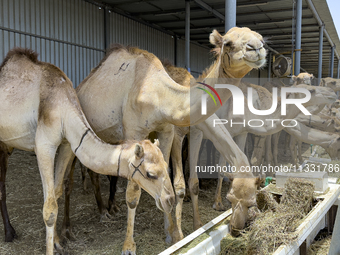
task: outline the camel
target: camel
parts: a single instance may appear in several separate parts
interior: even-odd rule
[[[159,148],[159,142],[152,143],[147,140],[139,141],[127,141],[117,145],[106,144],[93,132],[81,108],[71,81],[67,77],[60,69],[49,63],[39,62],[37,53],[27,49],[15,48],[9,52],[0,67],[0,99],[2,103],[0,107],[1,116],[0,121],[0,141],[1,169],[1,210],[5,227],[5,241],[12,241],[16,236],[15,230],[11,225],[7,214],[5,180],[8,158],[14,148],[30,151],[35,151],[42,180],[44,196],[43,217],[46,228],[46,254],[52,255],[54,246],[58,252],[63,253],[56,231],[56,223],[58,212],[57,201],[62,194],[63,179],[68,163],[73,161],[74,155],[86,166],[99,174],[122,176],[146,190],[155,199],[158,209],[170,213],[174,200],[174,194],[169,176],[167,172],[167,165]],[[137,206],[132,194],[127,194],[127,201],[130,205]],[[56,161],[56,168],[54,172],[54,159],[59,146],[59,151]]]
[[[289,147],[291,152],[293,165],[298,163],[297,157],[299,160],[299,162],[302,162],[302,141],[297,138],[294,136],[290,136],[286,139],[287,145],[289,141]],[[331,88],[334,92],[340,91],[340,80],[329,77],[325,78],[322,78],[319,86],[323,87],[327,87]],[[318,113],[322,114],[326,114],[327,110],[328,111],[333,107],[327,107],[327,105],[316,105],[314,106],[309,108],[310,112],[314,115],[318,114]],[[310,80],[309,80],[305,78],[304,80],[301,79],[296,82],[305,83],[310,83]],[[309,77],[314,78],[312,74],[308,76],[308,73],[303,73],[299,75],[304,75],[305,77]],[[274,159],[277,164],[277,150],[276,148],[274,155]],[[314,140],[315,144],[319,144],[319,143],[318,139]],[[312,128],[314,127],[303,122],[301,123],[303,123]],[[276,142],[274,144],[274,148],[278,146]],[[317,128],[315,129],[318,129],[312,132],[317,132],[317,130],[321,130]],[[267,152],[270,151],[270,146],[267,150]],[[304,117],[302,116],[298,116],[303,119]],[[326,131],[327,130],[321,129],[322,131]],[[322,145],[322,141],[320,141],[321,143]],[[278,136],[277,139],[278,141]]]
[[[322,78],[320,82],[319,86],[325,87],[329,87],[330,88],[334,91],[336,91],[334,92],[340,91],[340,79],[336,79],[329,77],[325,78]]]
[[[80,103],[90,124],[99,137],[110,144],[122,139],[144,139],[152,132],[156,131],[164,158],[168,163],[173,138],[174,126],[187,126],[196,124],[203,121],[215,112],[220,106],[211,99],[207,99],[207,115],[201,115],[201,99],[204,92],[200,88],[204,88],[200,83],[188,89],[174,82],[165,71],[160,61],[152,54],[136,48],[127,48],[115,45],[108,53],[100,63],[76,89]],[[223,37],[215,29],[210,36],[210,41],[215,47],[217,58],[207,73],[205,83],[213,87],[218,83],[224,83],[238,85],[241,78],[254,68],[258,68],[264,65],[266,61],[266,53],[262,36],[246,28],[235,28],[230,29]],[[166,242],[177,241],[182,238],[174,225],[170,214],[167,214],[165,224]],[[216,89],[223,104],[231,95],[228,89]],[[248,184],[254,188],[250,194],[237,193],[238,199],[246,199],[250,196],[255,196],[255,181]],[[175,184],[176,198],[184,196],[185,191],[184,186]],[[126,245],[123,254],[135,254],[135,246]],[[132,193],[139,188],[134,184],[128,184],[127,192]],[[136,209],[128,207],[129,219],[133,220]]]
[[[228,126],[228,131],[223,124],[214,127],[213,120],[219,118],[215,115],[211,115],[206,121],[193,126],[189,129],[181,127],[176,127],[174,140],[171,153],[173,161],[174,169],[180,169],[175,171],[182,172],[181,157],[181,153],[175,148],[181,147],[184,136],[187,134],[191,137],[190,142],[191,153],[190,162],[190,171],[189,186],[190,194],[193,206],[194,230],[201,226],[201,223],[198,210],[198,182],[197,173],[194,167],[197,163],[199,148],[203,137],[211,140],[221,154],[226,159],[221,161],[219,165],[224,165],[225,160],[234,166],[241,167],[240,162],[248,162],[242,151],[244,148],[244,142],[241,146],[241,151],[231,138],[231,136],[235,137],[243,135],[246,137],[247,132],[258,134],[264,134],[273,133],[283,128],[283,126],[276,125],[279,121],[273,126],[266,125],[262,128],[254,128],[248,127],[244,128],[236,126],[232,128]],[[265,88],[248,83],[242,82],[239,86],[246,95],[248,86],[253,88],[253,97],[257,99],[254,104],[261,109],[268,109],[271,105],[272,96]],[[173,66],[167,63],[164,68],[175,81],[188,87],[192,84],[194,79],[186,69]],[[305,106],[311,105],[315,101],[321,103],[329,103],[334,101],[336,95],[330,89],[322,88],[317,88],[309,86],[303,86],[311,91],[312,99]],[[221,197],[221,188],[223,176],[218,181],[218,187],[216,191],[215,200],[213,207],[217,210],[224,210]],[[233,118],[231,110],[232,108],[232,99],[229,99],[218,112],[223,109],[223,118],[229,119]],[[301,112],[295,106],[288,106],[288,115],[284,118],[288,119],[293,118]],[[263,116],[254,115],[248,111],[246,111],[245,119],[258,119]],[[272,115],[265,117],[271,119],[282,119],[279,109]],[[176,207],[176,213],[181,210],[181,202]],[[290,97],[299,97],[299,95],[290,95]],[[179,219],[180,215],[178,212],[176,219]]]
[[[314,75],[312,74],[310,74],[306,72],[302,73],[298,74],[300,75],[294,76],[294,75],[292,76],[293,82],[293,86],[297,85],[302,84],[312,85],[312,80],[315,79]]]

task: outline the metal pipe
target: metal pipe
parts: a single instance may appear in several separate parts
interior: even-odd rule
[[[272,52],[269,53],[268,69],[268,81],[271,81],[271,76],[272,62]]]
[[[106,52],[109,47],[110,47],[110,16],[109,16],[111,11],[106,8],[104,8],[104,48]]]
[[[318,14],[318,13],[315,8],[314,3],[313,5],[312,0],[306,0],[308,6],[312,12],[317,21],[320,27],[321,26],[323,25],[323,23]],[[331,46],[334,46],[334,44],[331,39],[326,29],[324,29],[324,34]],[[338,59],[340,59],[338,52],[335,49],[335,53]]]
[[[319,48],[318,65],[318,84],[319,86],[321,81],[322,75],[322,62],[323,46],[323,37],[324,25],[322,25],[321,27],[320,25],[319,40]]]
[[[299,75],[300,71],[301,61],[301,50],[300,52],[301,46],[301,34],[302,16],[302,0],[297,0],[296,5],[296,30],[295,53],[295,60],[294,75]]]
[[[225,0],[225,32],[226,34],[229,30],[230,29],[236,26],[236,0]]]
[[[330,73],[329,71],[330,77],[332,77],[333,79],[334,65],[334,50],[335,46],[331,47],[331,52],[330,67]]]
[[[185,26],[185,62],[186,68],[190,73],[190,1],[188,0],[186,0],[185,4],[186,10],[185,21],[186,19]]]

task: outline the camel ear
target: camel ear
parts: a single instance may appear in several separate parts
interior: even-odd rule
[[[144,150],[142,146],[143,145],[137,144],[136,144],[134,152],[137,158],[142,158],[144,154]]]
[[[160,143],[158,139],[154,139],[154,146],[155,144],[158,148],[160,145]]]
[[[215,29],[214,29],[212,33],[211,33],[209,37],[210,43],[216,46],[216,47],[220,47],[221,48],[222,46],[223,38],[219,32]]]

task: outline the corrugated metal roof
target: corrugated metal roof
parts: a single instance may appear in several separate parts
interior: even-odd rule
[[[293,0],[237,0],[237,18],[236,22],[237,26],[246,26],[268,38],[268,45],[275,50],[279,52],[286,52],[292,50]],[[185,0],[101,0],[101,3],[105,3],[111,9],[138,21],[144,22],[154,27],[183,39],[185,32]],[[190,1],[191,9],[190,15],[191,17],[191,40],[201,45],[210,47],[209,40],[209,35],[214,28],[224,34],[224,25],[223,20],[219,17],[224,16],[225,0],[202,0],[215,11],[208,11],[204,9],[194,0]],[[301,67],[311,73],[317,74],[317,63],[319,36],[319,25],[317,20],[314,16],[307,2],[309,0],[303,0],[302,25],[302,42]],[[313,3],[331,39],[340,53],[340,43],[326,0],[312,0]],[[328,68],[330,61],[330,44],[326,39],[324,35],[323,69],[323,76],[328,76],[329,71]],[[336,73],[337,64],[338,60],[335,57],[334,73]],[[86,0],[92,2],[96,2],[96,0]]]

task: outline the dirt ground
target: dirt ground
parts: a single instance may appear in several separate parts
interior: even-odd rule
[[[4,243],[4,225],[0,224],[0,255],[37,254],[45,254],[45,228],[42,216],[43,200],[43,193],[41,180],[34,153],[15,150],[10,158],[6,184],[7,190],[7,202],[10,219],[19,237],[12,243]],[[117,193],[117,200],[120,210],[114,217],[111,223],[99,223],[100,217],[97,208],[89,179],[87,193],[83,190],[79,165],[77,163],[74,177],[75,181],[71,199],[71,223],[73,227],[73,232],[78,240],[65,242],[63,246],[67,248],[68,254],[121,254],[122,247],[125,237],[127,217],[127,207],[125,203],[125,192]],[[153,198],[147,192],[142,192],[141,200],[137,210],[134,236],[137,247],[137,254],[144,255],[158,254],[169,246],[165,242],[163,214],[156,206]],[[222,213],[212,209],[217,180],[210,180],[207,190],[200,190],[199,201],[199,208],[203,225]],[[192,206],[190,202],[184,202],[182,228],[185,236],[193,232]],[[101,177],[102,185],[102,192],[105,202],[108,198],[109,184],[107,177]],[[58,231],[60,232],[64,207],[64,198],[59,199]],[[226,185],[223,189],[223,202],[227,206],[226,193]],[[118,185],[122,187],[126,186],[122,179]]]

